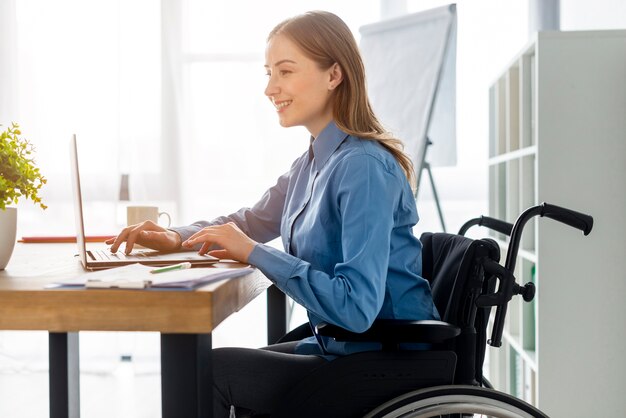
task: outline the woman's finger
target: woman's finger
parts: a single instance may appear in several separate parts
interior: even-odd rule
[[[187,241],[193,240],[197,240],[202,237],[208,234],[212,234],[218,231],[220,226],[209,226],[211,227],[206,227],[192,235],[193,236],[189,237]]]
[[[208,255],[215,257],[219,259],[229,259],[231,258],[230,253],[228,250],[222,249],[218,249],[220,250],[213,250],[208,252]]]
[[[113,253],[117,252],[118,249],[121,244],[125,241],[130,230],[128,227],[123,229],[119,235],[115,238],[110,250]]]
[[[193,245],[205,242],[214,242],[215,238],[219,237],[219,235],[212,232],[208,230],[203,230],[193,235],[182,244],[187,247],[192,247]]]
[[[137,240],[138,236],[138,235],[141,231],[143,225],[138,225],[133,228],[129,233],[126,239],[125,254],[130,254]]]
[[[206,254],[209,250],[211,246],[211,243],[209,242],[204,242],[202,246],[198,252],[198,254],[202,255]]]

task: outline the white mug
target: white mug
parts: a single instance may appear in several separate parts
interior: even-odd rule
[[[154,206],[127,206],[127,225],[132,225],[140,223],[149,220],[157,224],[161,216],[167,216],[167,225],[165,225],[166,228],[171,225],[171,219],[170,215],[166,212],[159,212],[158,207]]]

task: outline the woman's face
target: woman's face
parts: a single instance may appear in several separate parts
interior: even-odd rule
[[[314,138],[318,136],[321,131],[332,119],[332,108],[331,95],[333,90],[341,81],[341,71],[337,63],[326,70],[320,69],[316,63],[305,55],[296,44],[283,35],[276,35],[268,42],[266,50],[266,62],[265,66],[269,79],[265,93],[273,104],[279,117],[279,122],[283,127],[300,126],[305,126]]]

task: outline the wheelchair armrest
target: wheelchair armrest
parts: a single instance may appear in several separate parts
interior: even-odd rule
[[[348,342],[380,342],[385,345],[389,344],[408,343],[441,343],[459,335],[461,331],[458,327],[443,321],[429,320],[400,320],[380,319],[375,321],[371,327],[366,331],[362,333],[355,333],[334,325],[322,322],[316,326],[316,330],[319,335],[331,337],[337,341]]]

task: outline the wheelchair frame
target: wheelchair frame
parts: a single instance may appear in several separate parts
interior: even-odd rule
[[[494,390],[486,379],[482,380],[489,388],[463,385],[441,386],[415,391],[389,401],[369,413],[366,418],[383,418],[402,417],[423,418],[451,414],[485,414],[489,416],[508,418],[531,417],[548,417],[544,413],[525,402],[510,395]],[[516,295],[521,295],[526,302],[531,302],[535,294],[535,285],[531,282],[521,286],[516,283],[513,275],[523,228],[530,219],[536,216],[547,217],[580,230],[587,236],[593,228],[593,220],[591,216],[544,202],[540,205],[529,208],[521,214],[513,225],[497,219],[483,216],[468,221],[459,229],[459,235],[464,235],[470,227],[477,225],[486,227],[511,237],[504,267],[488,261],[488,271],[501,281],[497,292],[479,296],[476,300],[477,307],[497,306],[491,338],[487,343],[495,347],[500,347],[508,302]]]
[[[475,282],[470,302],[463,305],[470,318],[466,325],[434,321],[377,320],[369,330],[360,334],[350,332],[334,325],[320,324],[316,330],[320,335],[332,337],[339,341],[382,341],[383,353],[387,352],[390,358],[414,355],[420,361],[418,369],[429,366],[428,351],[417,352],[395,351],[401,342],[424,342],[437,345],[452,341],[461,334],[461,327],[473,327],[477,312],[483,311],[484,317],[479,325],[484,335],[491,308],[496,307],[491,336],[486,343],[495,347],[500,347],[508,303],[514,295],[521,295],[525,301],[530,302],[535,294],[535,286],[531,281],[520,287],[514,276],[515,265],[523,228],[533,216],[547,217],[580,230],[587,236],[593,228],[593,217],[572,210],[546,203],[524,210],[514,224],[483,216],[468,221],[461,228],[458,235],[463,237],[469,228],[476,225],[486,227],[511,237],[504,266],[499,263],[499,248],[493,240],[487,239],[473,241],[498,248],[498,254],[483,257],[478,268],[485,269],[479,273],[487,279],[477,288]],[[476,414],[505,418],[548,417],[536,408],[517,398],[493,389],[489,383],[482,375],[482,365],[485,349],[485,337],[470,336],[469,343],[474,345],[475,350],[467,357],[476,364],[471,364],[465,376],[459,377],[452,374],[455,384],[443,384],[435,378],[432,371],[425,370],[427,379],[432,379],[433,385],[417,390],[410,391],[394,398],[369,411],[364,418],[378,418],[452,416],[472,416]],[[349,366],[351,362],[357,364],[364,360],[369,367],[369,356],[375,357],[375,353],[359,353],[341,358],[347,360],[347,370],[354,372]],[[454,358],[444,359],[448,364],[442,369],[449,373],[450,362],[457,368],[455,352],[450,352]],[[281,416],[288,416],[289,412],[277,414]],[[499,283],[496,291],[495,280]],[[400,338],[401,330],[405,331]],[[450,379],[449,375],[442,380]]]

